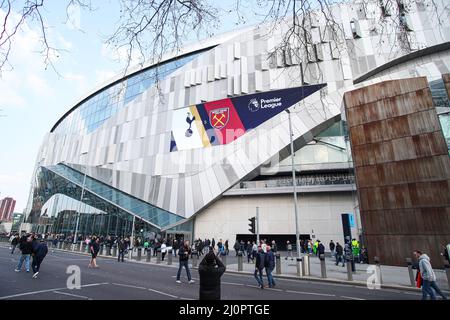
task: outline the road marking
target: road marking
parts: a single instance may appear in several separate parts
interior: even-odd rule
[[[135,286],[131,285],[121,284],[115,283],[111,283],[114,285],[120,286],[133,288],[147,290],[147,289],[148,288]]]
[[[26,292],[24,293],[7,296],[0,297],[0,301],[1,300],[18,297],[23,296],[36,294],[40,293],[51,292],[53,291],[64,290],[68,288],[66,287],[62,288],[56,288],[45,290],[36,291],[30,292]],[[80,287],[89,287],[94,286],[105,285],[109,283],[96,283],[94,284],[83,285]]]
[[[282,292],[285,290],[273,288],[265,288],[265,289],[275,291]]]
[[[57,291],[53,291],[53,293],[65,295],[75,297],[91,300],[93,300],[93,299],[86,296],[77,295],[63,292]]]
[[[241,283],[239,283],[227,282],[223,281],[220,283],[225,284],[232,285],[243,286],[245,285]]]
[[[340,297],[353,300],[365,300],[367,299],[358,298],[354,297],[342,296]]]
[[[148,290],[153,292],[161,294],[167,296],[177,299],[178,297],[179,296],[172,295],[164,292],[149,288]]]
[[[324,294],[320,293],[304,292],[290,290],[286,290],[286,292],[291,293],[305,294],[312,295],[324,296],[335,297],[335,295],[333,294]]]

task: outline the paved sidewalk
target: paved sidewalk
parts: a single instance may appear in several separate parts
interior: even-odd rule
[[[382,276],[382,283],[385,285],[394,285],[411,287],[409,275],[407,267],[387,266],[383,265],[380,267]],[[348,282],[347,277],[347,266],[342,267],[342,262],[336,267],[334,258],[326,258],[326,269],[327,279],[343,281]],[[370,275],[373,274],[373,271],[368,271],[369,266],[376,266],[374,265],[355,263],[356,272],[353,273],[353,280],[366,283]],[[281,275],[283,276],[287,275],[290,276],[297,277],[297,270],[295,258],[286,260],[282,254],[281,263]],[[321,279],[321,271],[320,260],[314,255],[310,255],[310,276],[316,278]],[[444,270],[434,269],[437,278],[437,282],[440,288],[447,291],[450,289],[448,283],[446,274]],[[230,263],[227,263],[227,271],[238,271],[237,259],[230,259]],[[247,264],[247,257],[244,257],[243,271],[250,272],[254,272],[254,263]],[[417,270],[413,270],[414,278]],[[272,274],[276,275],[275,269]]]
[[[330,257],[326,257],[326,267],[327,279],[321,278],[321,271],[320,260],[314,255],[310,255],[310,275],[302,278],[297,277],[297,270],[295,258],[286,259],[286,254],[281,251],[281,275],[276,275],[276,268],[273,272],[275,277],[279,276],[293,278],[301,280],[309,280],[337,282],[352,285],[365,285],[368,278],[373,272],[368,273],[368,267],[373,265],[355,263],[356,270],[353,274],[353,282],[347,280],[347,267],[338,266],[335,265],[335,259]],[[408,267],[382,266],[381,267],[383,286],[387,286],[408,288],[412,290],[421,290],[410,286]],[[450,292],[446,274],[444,270],[434,269],[440,289]],[[230,251],[230,255],[227,256],[227,272],[238,272],[238,260],[234,252]],[[254,262],[247,263],[247,257],[243,256],[243,273],[253,273],[254,269]],[[142,250],[141,260],[137,262],[137,249],[132,250],[132,261],[138,263],[146,263],[147,254]],[[159,266],[178,267],[178,256],[172,257],[172,266],[167,266],[168,256],[167,252],[164,261],[160,262]],[[105,254],[99,256],[103,258],[117,259],[117,256],[107,256],[105,249]],[[157,258],[152,255],[150,263],[155,265]],[[71,252],[88,255],[88,253],[68,250]],[[129,261],[129,255],[126,255],[124,260]],[[201,256],[196,265],[198,265],[203,257]],[[189,261],[191,267],[193,262],[191,258]],[[51,254],[51,249],[49,246],[49,254]],[[2,245],[7,246],[3,241]],[[416,271],[413,270],[415,276]]]

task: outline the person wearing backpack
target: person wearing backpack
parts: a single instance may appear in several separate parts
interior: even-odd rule
[[[270,246],[267,246],[266,249],[267,253],[265,255],[265,269],[268,281],[269,288],[274,288],[275,284],[272,273],[275,267],[275,256]]]
[[[265,254],[261,246],[258,246],[258,252],[256,255],[254,276],[258,283],[258,285],[260,289],[264,289],[263,272],[263,271],[265,267]]]

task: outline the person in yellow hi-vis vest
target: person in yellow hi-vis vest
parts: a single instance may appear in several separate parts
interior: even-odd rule
[[[356,262],[360,263],[360,246],[359,241],[358,241],[354,238],[353,238],[351,243],[352,245],[352,250],[354,258]]]

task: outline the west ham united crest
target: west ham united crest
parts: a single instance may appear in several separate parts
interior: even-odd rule
[[[210,123],[212,127],[219,130],[225,127],[229,120],[229,108],[219,108],[210,111],[209,116]]]

